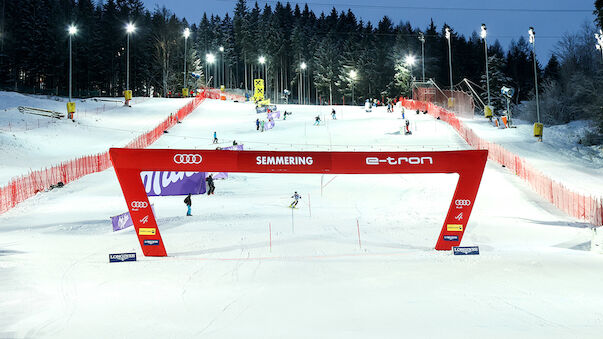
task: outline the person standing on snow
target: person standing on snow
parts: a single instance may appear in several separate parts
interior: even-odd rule
[[[333,107],[331,114],[333,120],[336,120],[336,112],[334,108]]]
[[[191,211],[192,200],[191,199],[191,194],[189,193],[187,197],[184,200],[184,202],[187,206],[187,216],[192,216]]]
[[[213,177],[213,174],[210,174],[206,179],[209,188],[207,194],[210,195],[214,194],[215,188]]]
[[[260,126],[260,122],[259,119],[260,118],[256,119],[256,130],[260,131],[259,130]]]
[[[263,119],[260,123],[260,131],[263,132],[264,132],[265,128],[265,122]]]
[[[218,143],[218,140],[216,131],[214,131],[213,136],[213,143],[216,144]]]
[[[290,205],[289,207],[291,208],[295,208],[301,198],[301,196],[295,191],[293,196],[291,198],[295,199],[294,200]]]
[[[320,124],[320,120],[321,122],[320,116],[316,116],[315,118],[315,122],[314,125],[317,126]]]

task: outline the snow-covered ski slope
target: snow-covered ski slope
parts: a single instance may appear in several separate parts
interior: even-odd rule
[[[458,176],[454,175],[358,175],[324,176],[321,195],[321,175],[265,174],[231,174],[229,179],[216,182],[216,195],[193,196],[193,217],[187,217],[183,197],[151,197],[169,258],[143,258],[133,229],[112,233],[108,217],[127,210],[113,169],[90,175],[59,189],[36,195],[0,217],[0,337],[194,338],[390,338],[467,337],[599,338],[603,330],[603,291],[596,286],[603,280],[603,256],[588,251],[591,232],[587,225],[569,218],[533,193],[522,181],[499,166],[488,163],[462,245],[480,245],[480,256],[457,256],[433,250]],[[337,108],[337,121],[330,120],[330,107],[279,105],[279,109],[294,112],[286,121],[277,120],[275,129],[264,132],[255,131],[255,119],[266,115],[255,113],[253,105],[209,100],[152,146],[156,148],[190,148],[207,149],[231,145],[234,138],[248,150],[444,150],[469,148],[449,126],[426,115],[408,114],[414,129],[412,136],[400,135],[400,112],[388,113],[382,108],[366,114],[361,107]],[[108,253],[138,252],[139,262],[108,264]],[[303,195],[297,210],[288,209],[294,190]],[[312,126],[316,114],[323,115],[324,126]],[[219,145],[212,144],[213,131],[218,133]]]
[[[603,197],[603,146],[583,146],[578,143],[589,129],[589,121],[575,121],[568,124],[546,127],[544,131],[543,142],[539,142],[533,136],[533,124],[518,119],[514,120],[516,128],[501,129],[495,128],[484,118],[472,120],[462,120],[465,125],[476,132],[478,136],[502,146],[513,153],[527,160],[530,164],[549,177],[556,181],[561,183],[575,192],[590,195],[596,197]]]
[[[66,119],[59,120],[35,115],[23,114],[18,111],[18,106],[26,106],[62,112],[66,111],[66,102],[61,98],[50,100],[41,96],[24,95],[11,92],[0,92],[0,151],[2,158],[0,165],[0,186],[6,185],[11,178],[26,174],[30,171],[48,167],[82,156],[104,152],[111,147],[121,147],[143,133],[153,128],[192,99],[135,98],[133,107],[125,107],[120,98],[102,99],[115,101],[76,100],[76,122]]]

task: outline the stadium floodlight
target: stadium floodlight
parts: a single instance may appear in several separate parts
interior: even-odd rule
[[[533,27],[529,27],[529,41],[532,45],[533,49],[533,64],[534,68],[535,88],[535,94],[537,113],[537,122],[540,123],[539,105],[538,90],[537,66],[537,65],[535,49],[535,31]]]
[[[535,31],[533,27],[529,27],[529,32],[528,30],[529,38],[529,42],[532,44],[534,44],[535,40]]]
[[[184,73],[183,80],[184,84],[183,85],[183,89],[187,88],[187,74],[186,69],[187,63],[186,59],[187,55],[187,41],[190,35],[190,30],[188,27],[184,29],[183,34],[185,40],[184,43]]]
[[[207,63],[212,64],[215,62],[215,55],[214,55],[210,53],[209,53],[207,54],[206,55],[206,59]]]
[[[449,27],[445,27],[445,35],[448,42],[449,58],[449,63],[450,83],[450,90],[451,92],[450,94],[452,97],[453,93],[453,85],[452,66],[451,47],[451,33]]]
[[[491,106],[491,100],[489,82],[489,75],[488,54],[488,49],[486,37],[487,37],[487,29],[486,25],[482,22],[481,29],[481,38],[483,39],[484,43],[485,58],[486,68],[487,91],[487,93],[488,106]]]
[[[266,62],[266,58],[264,56],[260,56],[258,60],[260,64],[264,64]]]
[[[307,68],[307,64],[304,62],[302,62],[301,67],[302,70],[305,70]]]
[[[222,46],[220,46],[219,49],[220,52],[224,52],[224,47]]]
[[[77,27],[73,25],[71,25],[68,27],[68,31],[69,35],[75,35],[77,32]]]
[[[419,32],[419,40],[421,41],[422,49],[422,82],[425,82],[425,72],[424,55],[424,50],[425,38],[423,33],[421,32]]]
[[[134,32],[136,28],[134,24],[130,23],[129,22],[126,26],[126,32],[128,33],[132,33]]]
[[[412,67],[415,64],[416,60],[415,56],[410,54],[405,57],[405,63],[410,66]]]

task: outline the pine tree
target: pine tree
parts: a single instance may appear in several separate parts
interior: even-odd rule
[[[334,103],[333,98],[337,96],[337,89],[336,82],[338,79],[340,71],[339,57],[339,53],[333,34],[330,33],[321,40],[314,56],[314,83],[319,92],[330,104]]]
[[[506,98],[501,95],[501,89],[503,86],[512,87],[511,82],[511,78],[507,77],[504,72],[505,66],[504,61],[498,54],[494,54],[488,56],[489,83],[491,103],[494,109],[494,112],[499,112],[506,109]],[[485,104],[488,104],[487,100],[488,98],[486,78],[485,74],[482,75],[480,80],[481,86],[484,90],[480,95]]]

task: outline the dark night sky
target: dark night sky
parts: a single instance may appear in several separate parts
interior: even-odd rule
[[[586,22],[592,23],[594,19],[592,12],[594,8],[594,0],[575,0],[571,1],[561,0],[521,0],[489,1],[467,0],[460,1],[440,0],[421,1],[417,0],[376,0],[372,1],[360,0],[310,0],[304,1],[289,1],[293,4],[298,3],[302,9],[305,3],[318,15],[322,12],[328,13],[333,6],[340,12],[351,8],[357,17],[375,24],[386,14],[395,23],[410,21],[413,27],[426,28],[432,18],[439,30],[444,23],[448,23],[459,33],[469,37],[474,30],[478,32],[482,22],[487,24],[489,34],[488,39],[490,44],[497,38],[506,50],[512,39],[516,40],[522,35],[527,38],[528,26],[534,26],[537,38],[536,43],[538,58],[542,63],[548,61],[555,44],[565,32],[575,32]],[[189,23],[198,23],[205,12],[222,16],[227,12],[232,14],[236,0],[181,0],[177,1],[163,0],[142,0],[151,11],[157,6],[165,6],[181,18],[186,18]],[[267,2],[273,8],[277,0],[257,1],[262,9]],[[255,1],[248,1],[248,6],[252,7]],[[595,41],[593,36],[593,47]]]

